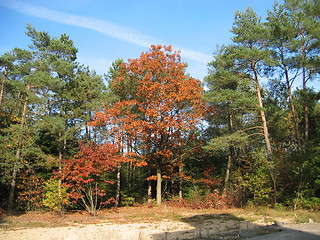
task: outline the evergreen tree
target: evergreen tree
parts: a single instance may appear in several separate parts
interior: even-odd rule
[[[20,170],[26,168],[37,169],[49,167],[46,171],[50,172],[52,167],[61,167],[62,159],[72,156],[77,147],[79,140],[83,138],[84,132],[89,139],[89,133],[85,125],[91,119],[91,113],[98,108],[103,96],[104,86],[101,77],[90,71],[76,62],[76,56],[77,50],[67,35],[63,34],[59,38],[51,37],[47,32],[39,31],[28,25],[26,34],[31,38],[32,43],[29,50],[16,49],[1,56],[1,78],[2,82],[1,91],[1,117],[4,121],[1,127],[1,144],[3,153],[1,161],[1,168],[5,170],[4,175],[12,175],[8,180],[10,187],[8,203],[9,210],[12,210],[17,177]]]
[[[273,10],[268,12],[268,20],[267,25],[270,29],[269,47],[273,53],[272,55],[277,64],[274,66],[279,68],[279,72],[276,72],[278,76],[284,78],[284,85],[287,91],[282,93],[289,101],[291,113],[291,117],[295,132],[295,141],[298,149],[301,149],[302,145],[301,140],[301,136],[299,126],[299,120],[296,111],[296,109],[292,92],[292,85],[298,76],[298,72],[294,71],[292,61],[293,52],[292,48],[290,44],[293,40],[295,36],[293,29],[293,27],[290,23],[288,14],[285,10],[283,5],[276,3]],[[281,84],[281,81],[276,84]]]
[[[235,34],[235,35],[232,39],[235,45],[230,48],[230,52],[228,53],[234,55],[234,64],[238,67],[238,71],[244,74],[253,81],[255,85],[260,116],[261,118],[266,148],[268,156],[271,158],[272,150],[265,112],[261,93],[260,78],[266,63],[270,63],[270,51],[265,47],[267,38],[269,32],[267,28],[262,24],[261,19],[251,8],[247,8],[244,12],[236,12],[235,19],[231,32]]]
[[[292,33],[294,34],[292,39],[288,39],[288,43],[291,50],[293,52],[291,68],[299,71],[302,79],[302,88],[305,95],[308,93],[307,83],[313,79],[319,72],[319,67],[317,66],[319,62],[319,28],[320,30],[319,13],[320,5],[317,1],[309,0],[286,0],[283,5],[284,11],[287,17],[287,22],[290,26]],[[309,110],[307,102],[305,100],[304,107],[304,133],[305,143],[308,143],[309,139]]]
[[[207,150],[215,152],[223,152],[227,153],[227,160],[224,184],[224,192],[226,193],[230,176],[230,172],[236,162],[239,147],[249,145],[249,136],[255,136],[256,133],[259,134],[260,126],[254,126],[253,120],[257,109],[254,91],[254,87],[249,79],[245,77],[234,68],[233,61],[234,61],[226,51],[228,47],[222,47],[214,58],[215,60],[209,64],[210,68],[209,74],[205,79],[206,82],[209,89],[206,94],[206,100],[212,107],[216,113],[213,117],[209,117],[210,128],[206,131],[214,130],[210,135],[211,139],[209,143],[206,147]]]

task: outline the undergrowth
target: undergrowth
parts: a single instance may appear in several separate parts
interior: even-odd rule
[[[190,199],[174,199],[166,201],[165,204],[166,204],[171,207],[183,208],[202,209],[216,209],[220,210],[227,209],[231,207],[232,207],[232,202],[227,196],[219,194],[219,192],[212,192],[214,193],[209,193],[203,196],[200,195],[196,197],[194,197]]]

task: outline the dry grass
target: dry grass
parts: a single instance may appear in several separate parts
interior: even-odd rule
[[[246,220],[253,221],[258,221],[264,219],[264,220],[269,222],[273,222],[276,220],[289,223],[308,223],[310,218],[312,221],[320,223],[320,212],[316,211],[300,210],[292,211],[294,210],[289,210],[282,208],[283,209],[278,208],[278,209],[263,207],[252,207],[248,209],[243,210],[245,211],[244,217]]]

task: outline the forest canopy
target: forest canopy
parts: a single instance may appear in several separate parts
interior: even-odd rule
[[[187,64],[181,60],[180,53],[169,46],[153,45],[134,59],[116,59],[103,77],[77,62],[77,49],[67,33],[56,38],[27,24],[26,35],[31,39],[31,46],[27,49],[16,48],[0,55],[0,184],[0,208],[13,210],[42,210],[84,209],[94,216],[101,207],[131,206],[138,204],[160,205],[163,201],[181,206],[223,208],[249,204],[275,206],[280,204],[289,208],[320,209],[320,92],[310,87],[313,81],[319,81],[320,25],[319,20],[320,2],[311,0],[286,0],[282,4],[276,2],[264,20],[250,7],[243,11],[237,11],[230,31],[233,35],[231,43],[214,48],[212,61],[208,63],[208,74],[204,79],[198,80],[187,74]]]

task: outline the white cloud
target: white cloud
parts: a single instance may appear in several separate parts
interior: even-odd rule
[[[186,58],[194,60],[198,62],[207,64],[208,62],[212,61],[212,56],[210,55],[198,52],[186,49],[181,49],[181,53],[182,57],[186,57]]]
[[[114,38],[131,43],[141,46],[145,47],[149,47],[155,39],[143,34],[127,28],[105,21],[100,20],[98,19],[70,14],[58,11],[51,10],[46,8],[30,5],[17,1],[15,1],[10,4],[3,4],[8,7],[12,8],[24,14],[57,22],[64,24],[72,25],[93,30]]]
[[[27,15],[45,19],[52,21],[57,22],[64,24],[72,25],[93,30],[101,33],[107,36],[143,47],[149,48],[153,44],[161,44],[161,41],[152,37],[136,31],[132,29],[128,28],[112,23],[98,19],[70,14],[58,11],[51,10],[46,8],[34,6],[18,1],[1,1],[0,4],[13,9]],[[207,63],[211,60],[211,56],[206,54],[186,49],[181,48],[181,55],[186,58],[194,60],[201,63]]]

